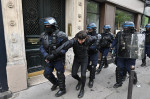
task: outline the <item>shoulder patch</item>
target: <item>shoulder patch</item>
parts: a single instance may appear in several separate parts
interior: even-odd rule
[[[44,37],[46,33],[44,32],[42,32],[40,38],[44,38]]]
[[[61,31],[60,30],[57,34],[58,37],[67,37],[67,34],[65,32]]]

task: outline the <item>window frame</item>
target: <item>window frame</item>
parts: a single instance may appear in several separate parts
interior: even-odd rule
[[[94,15],[98,16],[99,22],[98,21],[97,31],[99,34],[100,30],[100,3],[95,1],[87,1],[87,5],[89,3],[93,3],[97,4],[97,8],[98,6],[97,11],[98,12],[92,12],[87,10],[88,7],[86,8],[87,12],[86,10],[86,27],[89,23],[87,21],[87,15],[90,14],[96,14]]]

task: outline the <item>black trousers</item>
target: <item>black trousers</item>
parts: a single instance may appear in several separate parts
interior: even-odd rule
[[[72,68],[72,76],[73,78],[78,80],[78,81],[82,83],[81,89],[82,88],[84,88],[86,80],[86,71],[88,63],[88,57],[86,57],[82,59],[81,59],[74,57],[74,60]],[[81,65],[81,79],[79,76],[77,73],[78,73],[78,70]]]

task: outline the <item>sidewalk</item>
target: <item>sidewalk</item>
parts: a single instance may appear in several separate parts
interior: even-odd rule
[[[115,82],[115,70],[116,66],[112,63],[113,64],[109,64],[109,67],[105,69],[102,70],[100,74],[96,75],[96,77],[93,88],[90,89],[88,86],[88,80],[89,82],[88,76],[89,78],[89,72],[87,72],[87,78],[85,88],[85,93],[83,98],[81,99],[127,99],[128,83],[128,76],[126,80],[120,88],[114,89],[113,86]],[[66,76],[66,87],[67,93],[64,95],[58,98],[55,97],[55,93],[59,90],[53,91],[50,90],[50,89],[52,85],[51,83],[47,81],[47,82],[34,86],[30,87],[26,90],[20,92],[14,93],[11,99],[79,99],[77,98],[79,91],[74,90],[77,83],[77,81],[72,78],[71,75],[67,75],[69,76]],[[133,95],[132,99],[150,99],[150,59],[147,58],[147,65],[146,67],[142,67],[140,66],[141,62],[141,60],[137,60],[136,65],[136,70],[138,78],[138,82],[137,85],[134,85],[133,90]]]

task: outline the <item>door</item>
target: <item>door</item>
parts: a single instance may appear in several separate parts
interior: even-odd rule
[[[7,76],[6,66],[7,64],[7,58],[5,44],[5,39],[4,34],[5,36],[4,31],[3,21],[2,10],[2,5],[1,4],[2,4],[0,0],[0,97],[0,99],[2,95],[1,94],[3,92],[8,91],[8,87]]]
[[[44,26],[42,26],[39,24],[39,20],[44,17],[54,17],[56,20],[60,29],[60,30],[65,31],[65,0],[22,0],[23,10],[23,17],[24,25],[25,41],[26,57],[27,63],[28,73],[30,73],[43,70],[45,65],[46,65],[42,56],[40,52],[39,46],[40,48],[40,41],[39,43],[40,38],[40,34],[44,31]]]

